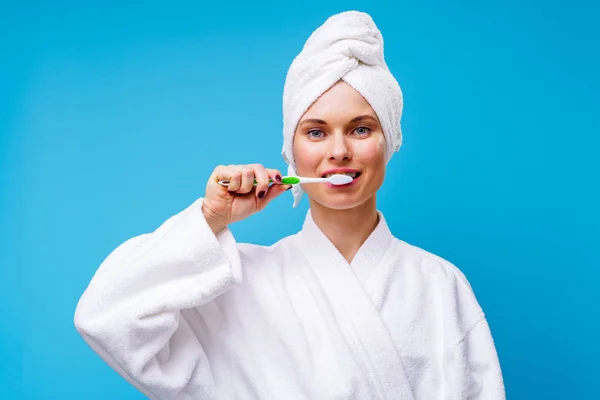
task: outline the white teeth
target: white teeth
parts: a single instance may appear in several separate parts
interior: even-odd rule
[[[333,173],[327,174],[323,177],[328,178],[334,175],[338,175],[337,174],[350,176],[353,178],[355,178],[357,174],[356,172],[346,172],[348,173],[342,172],[338,172],[340,173]]]

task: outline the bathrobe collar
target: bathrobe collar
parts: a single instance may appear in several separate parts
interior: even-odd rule
[[[300,253],[297,257],[296,267],[308,282],[316,278],[310,289],[316,293],[323,292],[339,326],[343,330],[350,349],[355,355],[363,370],[363,381],[372,387],[378,399],[413,400],[412,393],[404,370],[399,352],[368,290],[368,279],[372,271],[389,265],[394,262],[393,237],[381,212],[378,211],[379,221],[375,229],[359,249],[351,263],[347,261],[315,223],[309,210],[302,229],[298,235],[297,249]],[[308,263],[301,262],[303,256]]]

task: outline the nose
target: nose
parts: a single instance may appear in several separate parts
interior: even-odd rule
[[[349,160],[352,158],[352,154],[350,146],[348,142],[347,136],[343,134],[333,134],[330,142],[329,153],[329,158],[331,161],[335,160],[340,161]]]

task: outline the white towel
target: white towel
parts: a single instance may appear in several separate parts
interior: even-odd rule
[[[378,116],[387,142],[386,153],[386,163],[394,153],[399,150],[402,140],[400,121],[402,113],[403,97],[399,84],[389,70],[384,59],[383,37],[372,19],[368,14],[356,11],[348,11],[329,17],[325,23],[312,33],[299,55],[295,58],[288,71],[284,88],[283,101],[283,144],[282,155],[288,166],[288,175],[296,175],[293,151],[293,136],[299,120],[314,101],[341,79],[345,81],[364,97]],[[294,197],[293,207],[297,207],[303,192],[300,185],[295,185],[292,190]]]

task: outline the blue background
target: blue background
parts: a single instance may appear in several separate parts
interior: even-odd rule
[[[216,2],[206,6],[197,2],[40,2],[4,3],[0,15],[0,312],[0,399],[139,399],[143,397],[90,350],[73,327],[73,314],[78,300],[99,264],[117,245],[132,236],[151,231],[202,195],[208,175],[217,164],[259,162],[286,172],[281,156],[281,99],[286,70],[310,33],[330,15],[350,8],[370,12],[384,35],[387,63],[401,84],[405,97],[403,146],[390,163],[378,203],[396,236],[454,262],[467,275],[485,312],[495,338],[509,399],[599,399],[599,334],[600,222],[598,94],[600,90],[598,2],[560,1],[444,2],[430,0],[385,2],[352,1],[306,2]],[[238,239],[267,245],[299,229],[308,205],[305,197],[299,209],[291,209],[292,195],[285,193],[261,213],[231,227]]]

